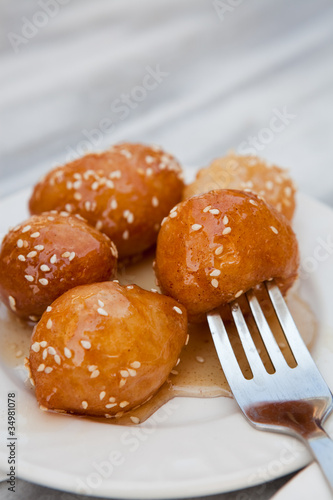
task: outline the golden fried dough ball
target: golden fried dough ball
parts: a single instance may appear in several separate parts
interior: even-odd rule
[[[208,311],[231,301],[261,282],[274,278],[284,294],[290,287],[297,276],[299,256],[296,238],[287,219],[268,204],[253,194],[235,190],[216,190],[202,195],[193,197],[177,205],[163,223],[158,238],[155,270],[157,278],[163,292],[181,302],[187,309],[190,321],[201,321]]]
[[[187,199],[195,195],[218,189],[237,189],[255,193],[286,216],[291,221],[295,208],[295,194],[296,190],[294,185],[286,170],[276,166],[270,166],[262,159],[252,156],[242,156],[231,153],[225,157],[214,160],[209,166],[198,171],[195,181],[189,185],[185,187],[183,199]]]
[[[104,235],[84,222],[80,216],[72,216],[65,212],[58,213],[53,211],[32,217],[13,229],[5,236],[0,251],[0,296],[3,301],[14,313],[25,319],[38,320],[47,307],[59,296],[69,289],[79,285],[101,281],[114,277],[117,265],[117,251],[115,245]]]
[[[123,287],[113,281],[82,286],[72,289],[57,299],[43,316],[36,327],[32,337],[29,361],[32,378],[36,387],[36,396],[41,408],[102,417],[121,416],[122,412],[132,409],[144,403],[160,388],[177,362],[187,336],[187,316],[185,308],[169,297],[144,290],[134,285]]]
[[[142,252],[155,243],[162,219],[181,198],[183,187],[181,168],[175,159],[156,146],[124,143],[114,146],[109,150],[99,154],[89,154],[64,166],[56,168],[50,172],[36,186],[30,200],[30,211],[34,214],[53,209],[64,210],[82,215],[92,225],[109,236],[116,245],[121,258]]]

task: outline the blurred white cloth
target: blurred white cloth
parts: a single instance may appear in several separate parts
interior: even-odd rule
[[[3,36],[0,54],[0,112],[1,196],[36,181],[40,174],[56,164],[83,152],[84,148],[101,149],[120,140],[155,142],[177,155],[184,164],[201,166],[232,149],[248,150],[249,141],[256,141],[258,154],[289,169],[301,190],[331,204],[333,199],[333,119],[333,3],[329,0],[246,0],[154,0],[94,0],[27,0],[19,2],[3,0],[0,7]],[[157,85],[146,75],[158,69],[163,73]],[[102,125],[111,122],[114,126],[109,133],[104,133]],[[274,122],[276,113],[288,117]],[[131,95],[130,104],[124,104],[125,94]]]

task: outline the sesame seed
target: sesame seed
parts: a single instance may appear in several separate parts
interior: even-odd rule
[[[106,394],[106,393],[107,392],[104,391],[100,392],[99,396],[100,400],[103,400]]]
[[[31,238],[35,238],[34,239],[39,237],[40,235],[40,234],[38,231],[36,232],[32,234],[31,233]]]
[[[48,411],[48,408],[42,405],[39,406],[39,407],[41,411]]]
[[[45,367],[45,364],[40,364],[37,369],[37,372],[41,372],[44,371]]]
[[[225,235],[229,234],[231,232],[231,228],[230,227],[226,227],[223,231],[222,234]]]
[[[118,205],[117,201],[114,199],[111,201],[110,207],[111,205],[111,209],[115,209],[113,210],[117,209]]]
[[[109,403],[104,406],[109,409],[114,407],[117,406],[117,403]]]
[[[81,405],[83,409],[87,409],[88,408],[88,404],[87,401],[82,401]]]
[[[53,370],[53,368],[51,367],[46,367],[44,371],[47,375],[48,374],[52,372]]]
[[[16,309],[16,301],[13,296],[9,296],[8,298],[10,307],[14,312]]]
[[[267,181],[265,185],[268,190],[273,190],[274,185],[272,181]]]
[[[236,298],[240,297],[243,293],[243,290],[239,290],[235,295],[235,299]]]
[[[207,206],[203,209],[204,214],[205,213],[206,213],[211,209],[211,205]]]
[[[270,226],[270,229],[276,234],[278,234],[278,230],[273,226]]]
[[[47,329],[51,329],[53,324],[52,320],[50,318],[47,322],[46,327]]]
[[[76,254],[75,252],[71,252],[69,256],[69,261],[71,261],[75,258]]]
[[[292,190],[290,186],[286,186],[284,190],[285,195],[288,197],[290,197],[292,194]]]
[[[148,164],[152,164],[154,161],[154,157],[153,157],[149,155],[148,154],[145,158],[145,162]]]
[[[153,169],[149,167],[149,168],[146,169],[146,174],[147,176],[151,176],[153,173]]]
[[[116,399],[115,397],[109,397],[109,402],[113,403],[117,400]]]
[[[223,218],[223,224],[226,225],[229,223],[229,220],[227,216],[225,215]]]
[[[155,195],[152,199],[152,204],[155,208],[156,207],[159,205],[159,201],[157,197]]]
[[[189,341],[189,334],[187,334],[186,341],[185,340],[185,345],[188,345]]]
[[[139,424],[140,423],[140,419],[138,417],[134,416],[130,416],[130,420],[135,424]]]
[[[52,311],[52,307],[50,306],[48,306],[46,310],[46,312],[51,312]]]
[[[250,199],[249,201],[252,205],[257,206],[258,206],[258,205],[255,200]]]
[[[210,274],[211,277],[216,277],[220,275],[221,273],[221,271],[217,269],[214,269]]]
[[[217,215],[221,212],[217,209],[212,209],[208,211],[210,212],[210,213],[214,215]]]
[[[57,257],[55,253],[50,259],[50,263],[53,264],[55,264],[57,261]]]
[[[65,211],[61,211],[60,214],[60,215],[64,217],[68,217],[69,215],[69,213]],[[72,207],[70,205],[66,205],[67,208],[65,209],[70,208]],[[69,209],[68,211],[70,211]]]
[[[55,218],[51,216],[48,216],[47,219],[52,222],[53,220],[54,222]]]
[[[133,285],[129,285],[125,287],[127,288],[125,289],[131,290],[135,287]]]
[[[216,279],[212,279],[214,280],[211,280],[211,283],[214,288],[217,288],[218,286],[218,281]]]
[[[24,233],[28,232],[31,228],[31,227],[32,226],[28,225],[26,226],[22,229],[22,233]]]
[[[179,307],[175,306],[174,305],[173,310],[175,310],[178,314],[182,315],[182,311]]]
[[[122,149],[121,151],[120,149],[120,153],[128,159],[132,158],[132,154],[127,150],[126,149]]]
[[[78,192],[77,191],[74,195],[74,199],[78,201],[80,201],[82,199],[82,195]]]
[[[130,362],[130,366],[135,369],[137,369],[141,367],[141,363],[139,361],[135,361],[131,363]]]
[[[81,340],[80,342],[83,348],[89,350],[91,347],[91,343],[89,341],[85,340]]]
[[[48,283],[49,283],[47,279],[43,278],[38,280],[40,283],[41,284],[44,286],[48,285]]]
[[[70,190],[73,188],[73,185],[71,181],[67,181],[66,186],[67,189]]]
[[[34,247],[37,251],[41,251],[44,250],[44,246],[42,245],[37,245]]]
[[[40,351],[40,346],[39,342],[34,342],[36,343],[32,344],[31,348],[35,353],[36,351],[36,353]]]
[[[50,270],[50,268],[46,265],[44,264],[40,266],[40,270],[44,272],[49,272]]]
[[[91,377],[89,378],[94,378],[98,377],[100,373],[99,370],[95,370],[91,373]]]
[[[92,365],[88,366],[88,371],[91,372],[95,371],[98,367],[96,366],[98,365]]]
[[[119,405],[120,408],[123,408],[129,405],[129,402],[127,401],[122,401]]]
[[[216,249],[214,253],[216,254],[214,255],[220,255],[223,251],[223,247],[222,245],[220,246]]]
[[[72,356],[72,354],[69,348],[65,347],[64,349],[64,353],[66,357],[66,358],[70,359]]]
[[[137,376],[135,375],[137,374],[136,370],[135,370],[131,368],[129,368],[128,371],[131,377]]]
[[[29,252],[27,256],[28,258],[32,258],[36,256],[37,254],[37,252],[36,251],[32,251],[30,252]]]
[[[61,364],[61,359],[59,355],[57,354],[55,354],[54,357],[55,362],[59,365]]]
[[[32,321],[37,322],[39,318],[37,316],[31,315],[30,314],[29,319]]]
[[[174,375],[178,375],[179,372],[178,371],[173,369],[173,371],[172,369],[170,373]]]
[[[64,252],[62,255],[63,258],[68,258],[70,256],[70,252],[66,251],[68,252]]]
[[[99,220],[96,224],[95,227],[97,230],[101,230],[103,226],[103,222]]]
[[[33,282],[34,280],[33,276],[31,275],[25,275],[25,279],[30,282]]]
[[[89,201],[85,201],[84,205],[86,210],[86,211],[90,211],[91,207],[91,202]]]
[[[153,288],[151,288],[151,292],[155,293],[159,293],[157,292],[159,291]]]
[[[45,348],[47,345],[48,344],[47,341],[41,341],[40,344],[42,348]]]
[[[201,229],[202,227],[202,225],[198,224],[193,224],[191,227],[191,228],[193,231],[197,231]]]
[[[56,353],[56,351],[54,347],[50,346],[47,348],[48,353],[51,355],[55,355]]]
[[[102,300],[98,299],[98,303],[100,307],[104,307],[105,304],[104,303]]]
[[[17,242],[17,246],[18,248],[22,248],[23,246],[23,240],[21,239],[20,238]]]
[[[123,378],[127,378],[129,376],[129,372],[126,370],[120,370],[120,374]]]
[[[18,261],[19,260],[23,262],[26,261],[25,257],[23,255],[19,255],[18,257]]]
[[[74,189],[78,189],[80,188],[82,184],[82,181],[83,180],[79,179],[73,183],[73,187]],[[78,198],[75,197],[78,195],[81,197],[79,199],[81,199],[82,197],[80,193],[75,193],[74,196],[74,198],[78,199]]]
[[[97,181],[96,181],[91,185],[91,189],[95,191],[96,190],[97,190],[99,186],[99,182]]]
[[[175,366],[178,366],[180,362],[180,358],[178,358]]]
[[[120,170],[116,170],[116,171],[111,172],[109,176],[111,180],[112,179],[120,179],[121,177],[121,172]]]
[[[121,388],[122,387],[126,384],[126,379],[122,378],[119,383],[119,387]]]
[[[127,230],[125,230],[122,236],[124,240],[127,240],[129,237],[129,231]]]
[[[200,356],[196,356],[196,360],[200,363],[202,363],[206,360],[204,358]]]
[[[177,217],[178,214],[177,211],[174,211],[170,213],[169,216],[170,218],[174,218]]]

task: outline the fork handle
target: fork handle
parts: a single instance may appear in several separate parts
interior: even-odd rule
[[[322,427],[318,426],[318,430],[316,431],[314,435],[307,439],[307,441],[311,449],[314,456],[318,462],[333,491],[333,440],[330,438]]]

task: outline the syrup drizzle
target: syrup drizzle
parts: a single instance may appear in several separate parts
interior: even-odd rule
[[[133,421],[138,422],[143,422],[168,401],[176,397],[194,397],[201,398],[224,397],[232,397],[230,389],[220,365],[207,323],[197,325],[189,324],[189,344],[183,348],[180,362],[170,374],[169,378],[154,397],[144,404],[116,419],[89,418],[98,422],[126,425],[133,425]],[[29,355],[30,339],[33,329],[33,324],[28,324],[22,321],[0,304],[0,351],[1,363],[14,368],[23,369],[24,358]],[[157,288],[151,266],[155,255],[151,250],[140,262],[120,267],[118,279],[122,285],[136,284],[146,289]],[[317,333],[317,324],[314,316],[308,305],[295,294],[291,292],[287,301],[290,310],[306,344],[310,349],[314,344]],[[273,311],[267,307],[268,301],[264,301],[263,306],[269,323],[274,332],[288,363],[293,366],[294,361],[279,327]],[[242,349],[233,323],[227,318],[226,326],[232,337],[235,352],[245,376],[250,376],[250,370],[242,354]],[[274,371],[266,352],[260,344],[260,337],[257,332],[252,321],[248,320],[254,339],[257,344],[264,363],[268,371]],[[26,385],[30,386],[29,380]]]

